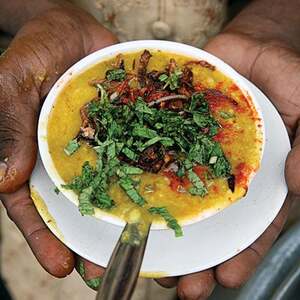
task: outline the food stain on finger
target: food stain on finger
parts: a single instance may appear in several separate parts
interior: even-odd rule
[[[45,223],[55,235],[58,239],[64,242],[64,237],[62,233],[57,225],[56,221],[50,213],[45,203],[45,202],[39,193],[33,185],[31,185],[30,188],[30,194],[35,206],[39,213]]]

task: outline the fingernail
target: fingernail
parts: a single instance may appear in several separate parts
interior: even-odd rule
[[[2,161],[0,161],[0,182],[3,181],[6,175],[8,167],[6,163]]]

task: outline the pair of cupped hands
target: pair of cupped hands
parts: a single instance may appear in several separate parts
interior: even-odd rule
[[[25,24],[15,37],[9,48],[0,59],[0,196],[9,216],[23,234],[37,259],[46,271],[57,277],[63,277],[71,273],[75,266],[83,278],[91,287],[96,288],[105,270],[78,256],[70,250],[52,234],[43,222],[31,200],[28,185],[28,180],[36,161],[37,149],[36,131],[39,112],[44,99],[52,85],[65,70],[81,58],[99,49],[118,42],[115,36],[94,20],[90,15],[76,8],[60,8],[50,10]],[[287,158],[285,172],[289,193],[284,205],[276,218],[259,239],[238,255],[218,266],[204,271],[175,278],[165,278],[156,280],[165,287],[177,286],[178,296],[182,299],[207,299],[217,282],[225,287],[238,288],[247,281],[278,236],[286,220],[291,203],[300,193],[300,55],[285,43],[271,35],[263,40],[249,29],[252,25],[250,21],[244,20],[240,24],[238,17],[225,30],[206,45],[205,49],[222,59],[255,84],[269,97],[281,115],[289,134],[293,148]]]

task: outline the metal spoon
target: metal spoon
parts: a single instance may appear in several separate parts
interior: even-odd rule
[[[129,300],[134,290],[138,277],[144,254],[151,225],[150,223],[142,223],[136,222],[134,223],[127,223],[120,237],[111,257],[97,295],[95,300]]]

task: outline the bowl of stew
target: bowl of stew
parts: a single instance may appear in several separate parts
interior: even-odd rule
[[[76,205],[82,215],[92,215],[113,224],[119,225],[138,220],[152,223],[152,229],[172,229],[177,237],[183,234],[182,226],[194,223],[213,215],[245,196],[253,177],[259,168],[264,146],[264,128],[260,107],[246,83],[236,71],[219,59],[204,51],[184,44],[164,41],[136,41],[117,44],[100,50],[82,59],[69,69],[55,84],[46,98],[40,114],[38,129],[39,150],[45,169],[59,191]]]

